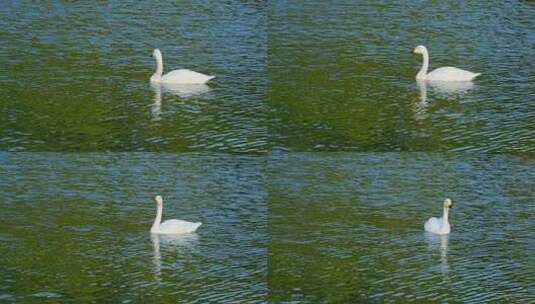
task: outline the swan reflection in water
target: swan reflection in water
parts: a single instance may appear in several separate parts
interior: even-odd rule
[[[432,90],[439,95],[445,97],[461,95],[466,93],[470,90],[474,88],[474,83],[470,81],[433,81],[417,80],[416,82],[420,92],[420,98],[419,102],[415,103],[414,106],[415,118],[420,120],[428,117],[427,108],[429,104],[427,101],[427,86],[431,87]]]
[[[445,235],[439,235],[426,232],[425,237],[429,245],[430,251],[434,252],[438,249],[440,256],[440,267],[441,273],[446,277],[449,271],[449,267],[447,255],[448,247],[449,234]]]
[[[151,111],[152,121],[157,121],[161,120],[161,111],[162,93],[169,93],[176,96],[183,98],[187,98],[195,96],[208,92],[212,89],[205,84],[167,84],[151,83],[151,86],[155,93],[154,98],[154,102],[151,106]]]
[[[161,273],[162,265],[160,247],[163,247],[163,250],[168,252],[170,251],[177,252],[181,254],[189,254],[192,250],[197,245],[198,241],[198,237],[196,233],[181,235],[175,235],[157,234],[151,233],[150,236],[153,248],[153,259],[154,271],[156,279],[159,282],[161,278]]]
[[[420,91],[420,100],[414,104],[414,117],[419,120],[425,119],[428,116],[427,111],[428,104],[427,101],[427,86],[426,81],[422,80],[417,80],[417,85]]]

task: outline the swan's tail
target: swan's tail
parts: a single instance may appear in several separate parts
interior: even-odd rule
[[[194,232],[203,224],[200,222],[195,222],[197,223],[193,223],[192,228],[192,232]]]

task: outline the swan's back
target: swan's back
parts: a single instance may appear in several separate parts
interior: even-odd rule
[[[211,76],[200,73],[186,69],[177,69],[179,70],[174,70],[162,76],[162,83],[181,84],[202,84],[216,77],[215,76]]]
[[[436,69],[426,75],[426,79],[432,81],[470,81],[480,75],[480,73],[473,73],[468,71],[453,67],[442,67],[437,69]]]
[[[190,222],[181,220],[171,219],[173,220],[168,220],[162,223],[161,224],[159,233],[164,234],[180,234],[191,233],[197,230],[202,224],[203,223],[197,222]]]

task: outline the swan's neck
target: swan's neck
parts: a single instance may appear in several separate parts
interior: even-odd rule
[[[152,81],[160,81],[163,73],[163,59],[161,55],[157,55],[155,56],[157,67],[156,65],[156,70],[154,74],[152,75],[151,80]]]
[[[429,56],[427,50],[424,50],[422,54],[423,56],[423,63],[421,68],[419,72],[417,73],[416,78],[417,79],[425,79],[427,74],[429,63]]]
[[[152,232],[150,233],[158,233],[160,229],[160,226],[162,214],[163,207],[160,203],[157,208],[157,212],[156,217],[150,231]]]
[[[446,229],[446,226],[449,226],[448,218],[449,212],[449,208],[444,207],[443,212],[442,222],[442,226],[441,229]]]

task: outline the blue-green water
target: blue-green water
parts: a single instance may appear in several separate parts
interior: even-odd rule
[[[534,157],[535,147],[535,4],[531,1],[496,1],[461,3],[430,1],[214,1],[204,0],[169,2],[117,0],[104,2],[32,1],[7,1],[0,4],[0,302],[39,303],[244,303],[473,302],[535,303]],[[415,83],[422,59],[410,52],[420,43],[429,47],[431,68],[454,66],[483,74],[472,83],[451,86]],[[173,89],[150,85],[149,79],[155,68],[152,49],[162,49],[165,71],[183,68],[218,76],[204,87]],[[153,196],[161,194],[165,200],[164,217],[204,222],[197,234],[177,238],[151,237],[148,231],[155,214]],[[423,222],[439,214],[445,197],[453,198],[452,234],[442,239],[424,234]]]
[[[530,303],[535,301],[534,223],[535,219],[535,172],[533,159],[510,156],[478,156],[417,153],[388,153],[380,154],[350,153],[291,153],[271,157],[268,167],[269,248],[268,277],[270,302],[315,303],[451,302],[456,303]],[[450,217],[453,233],[444,237],[429,235],[422,228],[428,217],[441,216],[443,199],[449,196],[453,201]]]
[[[529,1],[491,1],[463,3],[428,1],[337,1],[269,1],[268,46],[269,103],[272,115],[271,144],[277,149],[295,151],[459,151],[485,152],[535,152],[535,67],[533,61],[535,54],[535,4]],[[430,68],[453,66],[481,73],[470,90],[456,90],[428,87],[425,101],[415,81],[415,76],[420,67],[422,58],[410,53],[419,44],[427,45],[430,55]]]
[[[264,161],[257,157],[210,154],[92,153],[74,154],[52,153],[0,153],[0,193],[2,210],[0,228],[0,302],[41,303],[84,303],[95,302],[133,303],[148,302],[155,303],[262,302],[267,293],[267,230],[264,179]],[[157,194],[164,196],[164,219],[176,218],[204,223],[192,236],[172,238],[166,237],[152,239],[149,231],[156,212],[153,196]]]
[[[534,4],[524,1],[459,4],[419,2],[285,1],[220,3],[208,1],[181,2],[172,4],[145,2],[115,1],[102,5],[55,2],[51,4],[23,2],[7,2],[0,13],[0,38],[5,42],[0,49],[4,69],[0,70],[0,146],[3,150],[58,151],[214,151],[263,153],[271,149],[298,151],[437,151],[534,152],[533,56],[535,47]],[[150,55],[154,47],[162,48],[166,71],[182,67],[217,76],[206,91],[188,96],[166,91],[158,98],[148,81],[155,65]],[[467,91],[427,86],[425,96],[413,80],[422,59],[410,53],[417,44],[426,44],[431,54],[431,68],[449,65],[483,73]]]
[[[3,209],[0,225],[0,299],[7,302],[97,302],[112,298],[114,302],[145,301],[191,303],[222,302],[370,302],[423,300],[462,302],[528,302],[535,299],[533,251],[534,179],[532,158],[501,155],[478,156],[417,153],[303,153],[275,154],[269,157],[208,154],[116,153],[1,153],[0,158],[0,193]],[[192,236],[151,238],[149,231],[155,212],[153,197],[156,193],[165,197],[164,217],[204,222],[198,232]],[[450,196],[455,203],[450,216],[453,232],[444,238],[430,236],[423,232],[423,224],[430,216],[440,216],[442,199]]]
[[[235,2],[222,3],[210,1],[163,3],[132,1],[113,1],[99,4],[89,3],[14,1],[2,4],[0,12],[0,58],[3,67],[0,71],[0,149],[18,151],[215,151],[261,153],[267,149],[267,130],[265,101],[266,33],[265,3]],[[161,48],[164,58],[164,71],[186,68],[218,77],[209,84],[210,91],[186,97],[170,92],[162,94],[159,106],[155,101],[155,93],[148,81],[156,66],[151,54],[154,48]]]

